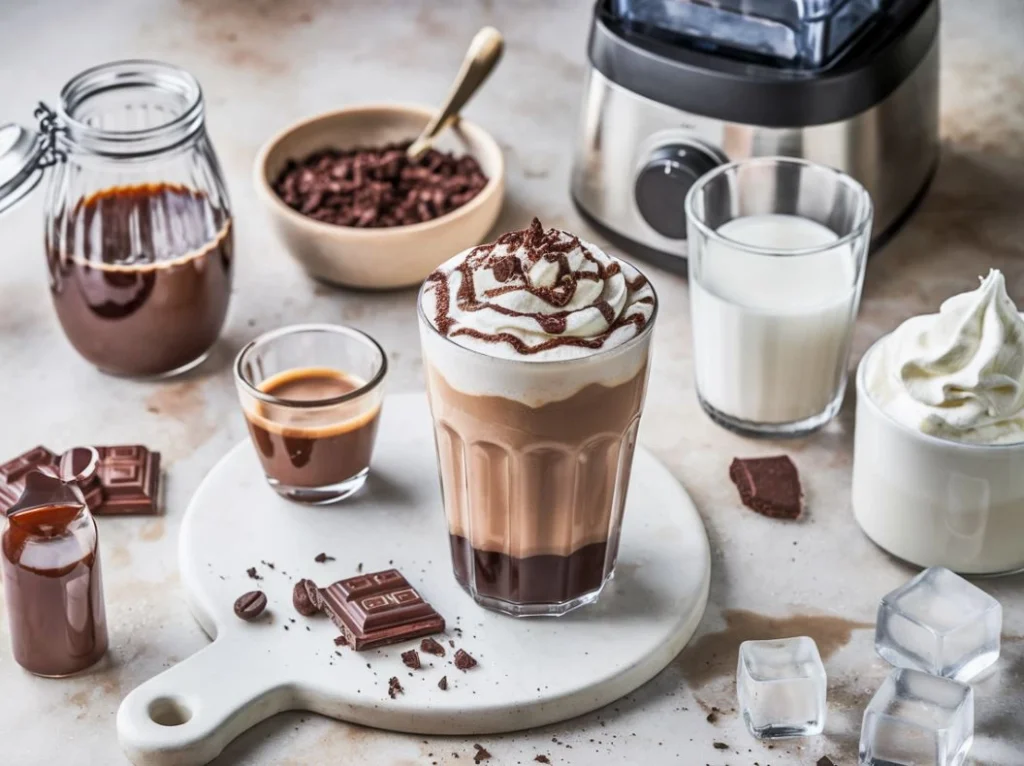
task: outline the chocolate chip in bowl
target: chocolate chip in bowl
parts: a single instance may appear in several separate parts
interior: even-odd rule
[[[388,289],[418,284],[445,259],[484,240],[500,211],[504,193],[505,171],[501,148],[482,128],[464,119],[436,138],[436,147],[414,162],[407,159],[403,151],[428,122],[435,111],[424,106],[372,105],[347,108],[313,117],[285,129],[265,145],[257,157],[254,180],[257,190],[285,247],[313,277],[329,282],[359,288]]]

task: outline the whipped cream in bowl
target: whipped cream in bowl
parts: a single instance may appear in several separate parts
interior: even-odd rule
[[[923,566],[941,565],[962,573],[991,574],[1024,569],[1024,320],[1007,293],[1004,276],[994,269],[981,282],[977,289],[946,299],[937,313],[912,317],[869,349],[858,369],[857,416],[854,451],[853,508],[858,522],[874,541],[896,556]]]

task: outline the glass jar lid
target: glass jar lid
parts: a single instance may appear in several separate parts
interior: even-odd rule
[[[7,210],[29,194],[39,183],[42,177],[44,166],[40,161],[46,149],[45,142],[42,135],[14,123],[0,125],[0,212]]]

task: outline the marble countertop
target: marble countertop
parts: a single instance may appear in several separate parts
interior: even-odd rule
[[[40,680],[21,671],[7,651],[6,621],[0,624],[0,727],[4,764],[123,764],[113,724],[119,701],[135,686],[207,644],[179,589],[175,537],[189,497],[207,471],[245,433],[228,367],[239,346],[261,331],[302,320],[351,323],[375,335],[389,351],[391,391],[423,390],[422,368],[413,316],[414,292],[367,294],[333,289],[309,280],[273,237],[249,181],[253,156],[266,137],[294,119],[339,105],[380,100],[435,102],[442,97],[473,31],[491,23],[507,35],[507,53],[493,80],[466,111],[500,140],[508,162],[508,197],[499,228],[519,227],[537,213],[548,223],[592,235],[573,211],[567,192],[571,151],[584,67],[589,4],[567,2],[329,2],[325,0],[166,0],[83,3],[56,0],[0,6],[0,98],[4,118],[28,123],[36,101],[55,102],[62,82],[85,67],[114,58],[149,57],[180,63],[198,75],[206,93],[209,127],[227,178],[237,220],[237,274],[229,323],[210,360],[192,375],[168,383],[141,383],[105,377],[77,357],[63,337],[49,302],[41,236],[42,193],[0,219],[4,268],[0,280],[0,359],[2,364],[0,456],[12,455],[40,442],[59,450],[78,443],[143,442],[165,453],[166,516],[102,520],[101,531],[112,648],[107,663],[95,672],[63,681]],[[873,620],[879,597],[914,574],[876,548],[858,531],[849,508],[852,400],[833,424],[812,438],[783,445],[745,440],[715,426],[701,412],[694,393],[687,284],[679,278],[648,268],[663,302],[642,439],[690,491],[703,515],[714,555],[710,602],[697,638],[662,674],[627,698],[583,718],[529,732],[473,739],[408,736],[368,729],[300,713],[280,714],[237,739],[215,763],[296,765],[312,763],[467,764],[478,741],[502,764],[527,763],[543,752],[556,764],[809,764],[825,753],[842,766],[855,763],[860,717],[887,668],[873,653]],[[932,190],[910,224],[869,265],[853,357],[908,316],[935,309],[943,298],[970,287],[991,265],[1004,269],[1013,298],[1024,304],[1024,5],[1016,0],[944,2],[942,85],[943,158]],[[767,745],[749,737],[735,711],[734,676],[737,647],[742,640],[798,634],[815,637],[829,672],[829,718],[824,736]],[[1024,764],[1024,576],[980,581],[1005,606],[1004,649],[997,671],[977,686],[977,737],[970,762],[998,766]],[[801,522],[788,524],[762,518],[742,508],[726,474],[730,458],[778,452],[792,453],[804,477],[809,511]]]

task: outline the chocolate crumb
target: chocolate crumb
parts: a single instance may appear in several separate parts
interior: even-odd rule
[[[817,761],[816,766],[835,766],[834,762],[827,756],[823,756]]]
[[[335,557],[329,555],[323,552],[321,552],[315,556],[314,561],[318,563],[323,563],[336,560]]]
[[[455,654],[454,659],[454,663],[457,668],[463,671],[466,671],[474,667],[478,664],[474,658],[462,649],[458,649]]]
[[[363,570],[363,563],[361,562],[357,564],[357,573],[361,573]]]
[[[729,745],[726,743],[718,741],[713,742],[713,748],[720,750],[725,750],[729,749]]]
[[[343,633],[334,639],[334,644],[337,646],[343,646],[348,644],[347,638]]]
[[[491,759],[491,754],[482,746],[478,744],[473,744],[476,751],[474,758],[474,763],[479,763],[483,761]]]
[[[317,586],[312,580],[306,579],[301,579],[295,585],[293,589],[293,604],[296,611],[300,614],[307,617],[315,615],[320,609],[322,604]]]
[[[541,754],[534,757],[534,761],[539,763],[546,764],[552,763],[546,755]]]
[[[421,664],[418,652],[414,649],[401,653],[401,658],[404,664],[408,667],[415,670],[421,668]]]
[[[448,684],[447,677],[443,676],[438,683],[438,688],[443,691],[448,691]]]
[[[449,644],[451,648],[455,648],[455,644],[454,640],[449,639]]]
[[[255,567],[250,567],[246,572],[249,578],[255,580],[261,580],[262,578],[258,573]]]
[[[428,637],[422,640],[420,646],[420,650],[428,654],[441,657],[445,656],[445,648],[433,638]]]
[[[712,707],[706,718],[706,722],[714,724],[717,723],[719,717],[720,709],[716,707]]]
[[[394,700],[399,693],[405,693],[397,677],[390,677],[388,684],[388,694]]]

